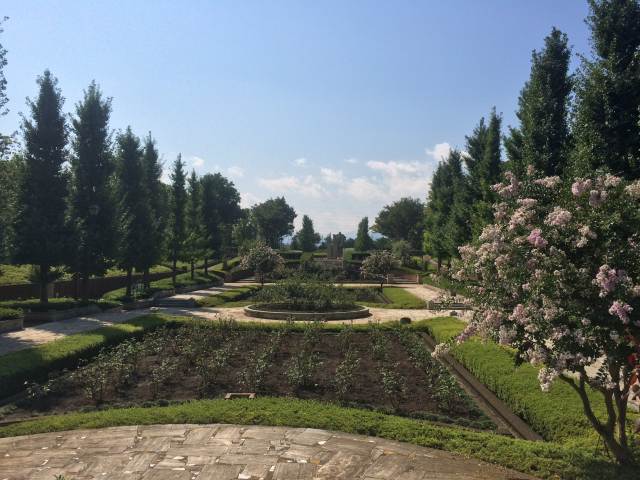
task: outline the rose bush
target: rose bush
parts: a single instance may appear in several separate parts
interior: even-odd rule
[[[252,271],[256,277],[263,285],[265,275],[283,269],[285,264],[283,257],[270,247],[262,242],[258,242],[255,246],[249,249],[246,254],[242,256],[240,264],[241,269]]]
[[[553,381],[560,379],[570,384],[581,398],[586,416],[619,462],[631,462],[628,437],[627,400],[637,387],[640,351],[640,181],[628,182],[612,174],[600,173],[588,178],[579,178],[565,184],[557,177],[542,177],[530,168],[521,180],[507,171],[506,182],[493,186],[501,201],[495,205],[495,223],[485,227],[476,244],[460,247],[461,267],[453,276],[470,284],[476,309],[472,320],[456,341],[461,342],[476,334],[515,348],[517,361],[527,361],[540,366],[539,380],[542,390],[548,390]],[[589,387],[602,393],[607,414],[602,418],[595,414],[587,394]],[[446,352],[447,344],[437,348],[438,353]]]

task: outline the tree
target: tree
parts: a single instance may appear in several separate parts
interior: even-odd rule
[[[185,185],[186,179],[183,164],[180,153],[174,162],[171,177],[171,229],[170,246],[173,272],[172,279],[174,286],[176,282],[176,275],[177,261],[183,256],[183,246],[185,242],[185,215],[187,196]]]
[[[382,290],[384,282],[387,278],[398,265],[398,260],[392,253],[387,250],[372,251],[371,254],[363,260],[360,270],[363,277],[377,278],[380,282],[380,290]]]
[[[392,253],[395,258],[399,261],[401,265],[406,265],[410,263],[411,257],[411,245],[407,241],[403,240],[398,240],[393,242],[392,247]]]
[[[389,205],[385,206],[378,215],[372,228],[373,231],[383,234],[393,240],[405,240],[409,242],[414,249],[421,249],[424,224],[424,204],[418,199],[405,197]]]
[[[9,263],[11,256],[11,252],[12,224],[17,206],[18,188],[21,183],[20,177],[22,172],[23,160],[22,155],[15,154],[5,160],[0,157],[0,205],[3,205],[0,209],[0,263]]]
[[[306,252],[314,251],[316,247],[320,240],[320,235],[314,230],[313,221],[305,214],[302,219],[302,225],[301,230],[297,232],[295,238],[298,244],[298,248]]]
[[[28,100],[27,104],[31,112],[31,119],[25,118],[22,125],[25,146],[23,171],[18,192],[16,215],[13,223],[14,239],[14,262],[38,265],[39,271],[40,301],[45,304],[48,300],[47,288],[51,267],[60,265],[64,262],[69,234],[65,220],[67,188],[67,179],[62,165],[66,160],[67,127],[62,111],[63,99],[56,80],[47,69],[42,76],[38,78],[39,94],[35,102]]]
[[[631,462],[626,425],[627,397],[640,372],[640,261],[640,180],[631,183],[610,174],[593,174],[587,178],[576,178],[563,189],[559,177],[543,177],[532,170],[525,178],[516,178],[510,172],[497,190],[501,198],[495,209],[495,224],[486,226],[477,243],[461,248],[463,267],[455,276],[458,280],[474,282],[477,286],[472,288],[476,309],[473,319],[456,341],[463,341],[476,334],[496,339],[516,350],[516,361],[526,361],[542,366],[538,377],[543,391],[547,391],[557,378],[570,385],[582,401],[587,419],[619,462]],[[594,407],[592,392],[600,396],[606,408]],[[446,345],[436,351],[446,351]]]
[[[87,301],[89,280],[92,275],[103,276],[116,252],[115,212],[111,178],[114,171],[114,166],[111,149],[111,139],[108,125],[111,111],[111,98],[104,99],[98,86],[93,81],[84,93],[84,99],[76,105],[76,117],[72,120],[73,134],[72,146],[69,219],[74,241],[73,254],[69,263],[73,271],[79,274],[82,281],[82,298]]]
[[[270,199],[253,207],[252,211],[258,230],[259,238],[273,248],[278,248],[284,236],[293,234],[294,228],[293,222],[296,217],[295,209],[288,205],[284,197],[279,197],[274,199]]]
[[[240,195],[233,183],[219,173],[204,175],[201,180],[202,188],[202,220],[207,241],[208,255],[217,255],[225,260],[227,256],[227,250],[231,243],[231,234],[233,225],[241,215],[240,202]],[[205,269],[208,261],[205,257]]]
[[[159,156],[155,141],[149,131],[146,138],[142,157],[143,179],[148,197],[148,201],[152,223],[144,241],[145,249],[145,254],[142,260],[143,268],[144,283],[148,288],[149,282],[148,274],[150,268],[161,260],[165,251],[167,219],[167,193],[161,180],[163,167],[159,160]]]
[[[116,170],[119,204],[119,224],[120,246],[118,257],[118,265],[127,272],[126,296],[130,297],[132,292],[132,273],[133,269],[144,271],[149,268],[152,255],[147,251],[149,239],[155,226],[148,193],[144,167],[142,161],[143,154],[139,138],[133,134],[131,128],[127,127],[126,131],[117,137],[117,157]]]
[[[186,217],[185,221],[186,235],[186,239],[184,245],[184,254],[185,258],[190,264],[191,278],[195,278],[195,264],[196,260],[204,256],[205,245],[205,241],[202,222],[201,203],[201,183],[193,169],[188,181],[187,194]]]
[[[548,175],[559,175],[563,172],[569,152],[569,130],[567,117],[572,86],[572,78],[568,73],[571,53],[566,35],[554,27],[551,32],[545,39],[545,48],[540,52],[533,51],[532,55],[530,76],[520,94],[519,101],[519,108],[516,114],[520,122],[519,130],[511,129],[511,137],[507,142],[510,161],[516,172],[524,173],[527,165],[531,165]],[[515,154],[515,146],[520,141],[519,154]]]
[[[240,218],[233,227],[232,234],[233,241],[237,248],[240,254],[244,253],[255,244],[258,235],[257,228],[254,221],[251,209],[242,209]]]
[[[590,10],[587,23],[591,31],[592,59],[583,58],[577,77],[573,131],[575,135],[574,170],[575,175],[585,175],[600,167],[608,167],[612,172],[630,179],[640,178],[640,126],[638,122],[640,109],[640,57],[638,53],[640,46],[640,2],[636,0],[589,0]]]
[[[7,83],[6,77],[4,73],[4,68],[8,65],[7,55],[7,51],[0,42],[0,116],[5,116],[8,112],[8,108],[5,107],[9,100],[6,93]],[[0,160],[3,160],[7,152],[12,140],[10,136],[4,135],[0,131]],[[5,16],[0,21],[0,35],[3,31],[2,24],[10,18]]]
[[[368,217],[363,217],[361,221],[359,222],[355,241],[354,246],[354,251],[370,251],[373,247],[373,241],[370,236],[369,233]]]
[[[262,242],[260,242],[252,248],[242,257],[240,265],[242,269],[252,271],[260,281],[263,286],[267,274],[283,268],[284,268],[284,258],[269,246]]]

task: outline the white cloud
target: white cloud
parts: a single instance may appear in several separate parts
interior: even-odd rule
[[[241,195],[241,199],[240,204],[242,208],[249,208],[254,205],[261,202],[261,199],[257,196],[249,192],[242,192]]]
[[[294,160],[293,163],[298,166],[305,166],[307,163],[307,159],[303,157],[302,157]]]
[[[426,154],[431,157],[438,162],[442,160],[447,158],[449,154],[452,149],[449,143],[443,142],[444,143],[439,143],[434,146],[433,149],[426,148],[425,151]]]
[[[191,157],[187,157],[187,164],[189,164],[194,168],[199,168],[203,166],[205,162],[206,161],[202,158],[197,156],[189,156]]]
[[[359,201],[367,201],[380,200],[385,198],[384,186],[381,183],[362,177],[351,179],[345,188],[345,192],[350,196]]]
[[[387,162],[373,161],[368,161],[367,166],[371,169],[381,171],[388,175],[396,176],[404,174],[414,174],[419,172],[423,169],[425,164],[418,162],[403,162],[391,161]]]
[[[259,184],[271,191],[281,194],[286,194],[290,192],[298,193],[305,197],[320,198],[328,193],[324,187],[319,183],[315,179],[311,174],[304,177],[287,176],[268,179],[260,179]]]
[[[351,164],[357,164],[359,162],[358,159],[354,158],[349,158],[345,160],[346,163]]]
[[[238,166],[231,166],[226,169],[228,175],[233,178],[240,178],[244,177],[244,169]]]
[[[336,170],[329,168],[320,168],[321,176],[324,182],[328,184],[340,185],[344,183],[344,173],[340,170]]]

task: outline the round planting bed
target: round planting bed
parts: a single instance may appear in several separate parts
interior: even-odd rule
[[[348,320],[352,319],[365,318],[370,315],[368,308],[359,305],[355,305],[323,312],[294,310],[287,304],[257,304],[248,306],[244,308],[244,312],[247,316],[264,319],[285,320],[291,319],[304,321],[325,320]]]

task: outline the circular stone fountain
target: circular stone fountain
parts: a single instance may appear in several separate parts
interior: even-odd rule
[[[248,306],[244,308],[244,313],[250,317],[265,319],[284,320],[317,321],[315,320],[346,320],[364,318],[370,316],[369,308],[357,305],[338,307],[335,309],[322,312],[295,310],[291,309],[289,304],[283,303],[263,303]]]

